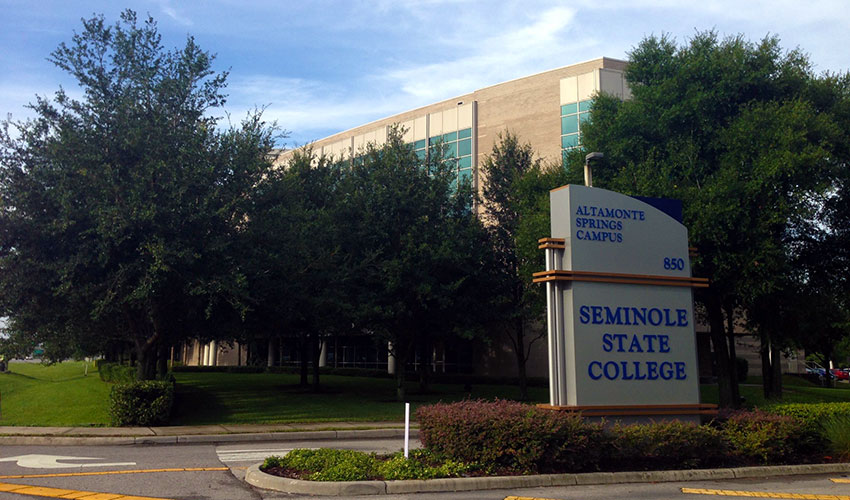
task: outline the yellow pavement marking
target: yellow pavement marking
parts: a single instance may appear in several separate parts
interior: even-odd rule
[[[167,499],[152,497],[144,497],[128,495],[109,493],[82,491],[36,486],[5,483],[0,483],[0,492],[9,492],[22,495],[55,498],[70,499],[93,500],[169,500]]]
[[[556,499],[552,499],[533,497],[523,497],[513,496],[509,496],[504,499],[505,500],[554,500]]]
[[[789,499],[812,500],[850,500],[850,496],[842,495],[816,494],[808,494],[769,492],[747,491],[728,490],[706,489],[682,488],[682,493],[709,495],[746,497],[751,498],[766,498]]]
[[[208,468],[179,468],[157,469],[133,470],[104,471],[88,472],[64,473],[39,474],[21,475],[1,475],[0,479],[44,478],[61,477],[88,476],[127,474],[156,473],[171,472],[187,472],[210,471],[225,471],[230,470],[226,467],[212,467]]]
[[[834,478],[830,480],[835,483],[850,483],[850,479],[844,478]]]

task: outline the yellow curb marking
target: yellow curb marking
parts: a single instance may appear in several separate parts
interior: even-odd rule
[[[833,482],[836,483],[850,483],[850,479],[842,478],[835,478],[830,480]]]
[[[22,495],[68,499],[95,500],[169,500],[167,499],[152,497],[144,497],[128,495],[96,492],[80,491],[64,489],[25,485],[5,483],[0,483],[0,492],[8,492]]]
[[[187,472],[210,471],[225,471],[230,470],[226,467],[216,467],[212,468],[181,468],[159,469],[133,470],[106,471],[88,472],[66,473],[39,474],[23,475],[8,475],[0,476],[0,479],[44,478],[63,477],[86,476],[111,475],[122,474],[158,473],[167,472]]]
[[[850,500],[850,496],[843,495],[813,494],[781,493],[773,492],[744,491],[730,490],[704,489],[686,488],[682,488],[682,493],[725,496],[733,496],[753,498],[767,498],[790,499],[813,500]]]

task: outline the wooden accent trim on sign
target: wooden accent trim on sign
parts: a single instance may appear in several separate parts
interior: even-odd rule
[[[554,249],[566,249],[565,239],[559,238],[542,238],[538,240],[539,245],[538,248],[541,249],[553,248]]]
[[[645,285],[705,288],[709,287],[709,280],[705,278],[629,274],[617,273],[607,273],[563,270],[551,270],[533,273],[533,283],[541,283],[555,281],[574,281]]]
[[[537,404],[539,408],[556,411],[580,414],[582,416],[606,416],[610,417],[621,416],[644,416],[661,415],[665,416],[680,415],[717,415],[719,406],[712,404],[673,404],[651,405],[624,405],[554,406],[546,404]]]

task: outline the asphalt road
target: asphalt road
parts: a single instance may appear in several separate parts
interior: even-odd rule
[[[4,484],[32,485],[70,490],[178,500],[315,499],[339,497],[308,497],[252,488],[241,480],[248,466],[260,462],[266,455],[281,454],[293,448],[332,447],[367,451],[388,452],[399,450],[404,444],[398,439],[371,439],[367,440],[249,443],[221,445],[214,444],[151,446],[2,446],[0,452],[0,500],[21,500],[35,497],[2,491]],[[511,496],[565,500],[626,499],[695,500],[720,495],[736,498],[764,498],[780,493],[815,495],[811,500],[826,500],[830,494],[834,500],[850,500],[850,483],[836,483],[831,479],[841,479],[839,475],[827,476],[799,476],[762,479],[586,486],[395,495],[372,497],[387,500],[415,499],[420,500],[503,500]],[[682,489],[704,489],[704,493],[690,493]],[[730,495],[730,491],[745,492],[739,495]]]
[[[29,485],[83,491],[182,500],[235,500],[264,498],[263,494],[242,481],[247,467],[263,460],[266,456],[285,453],[294,448],[330,447],[368,451],[387,452],[397,451],[404,446],[400,439],[371,439],[343,441],[315,441],[216,445],[210,444],[185,445],[117,446],[3,446],[0,450],[0,483]],[[24,495],[0,491],[0,500],[28,498]]]

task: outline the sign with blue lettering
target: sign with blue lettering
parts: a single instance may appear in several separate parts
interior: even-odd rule
[[[546,282],[549,313],[550,405],[575,407],[699,405],[699,392],[693,310],[692,286],[706,286],[705,280],[691,278],[686,228],[670,215],[643,201],[603,189],[571,185],[551,191],[552,238],[540,240],[547,253],[547,271],[536,273],[535,282]]]

